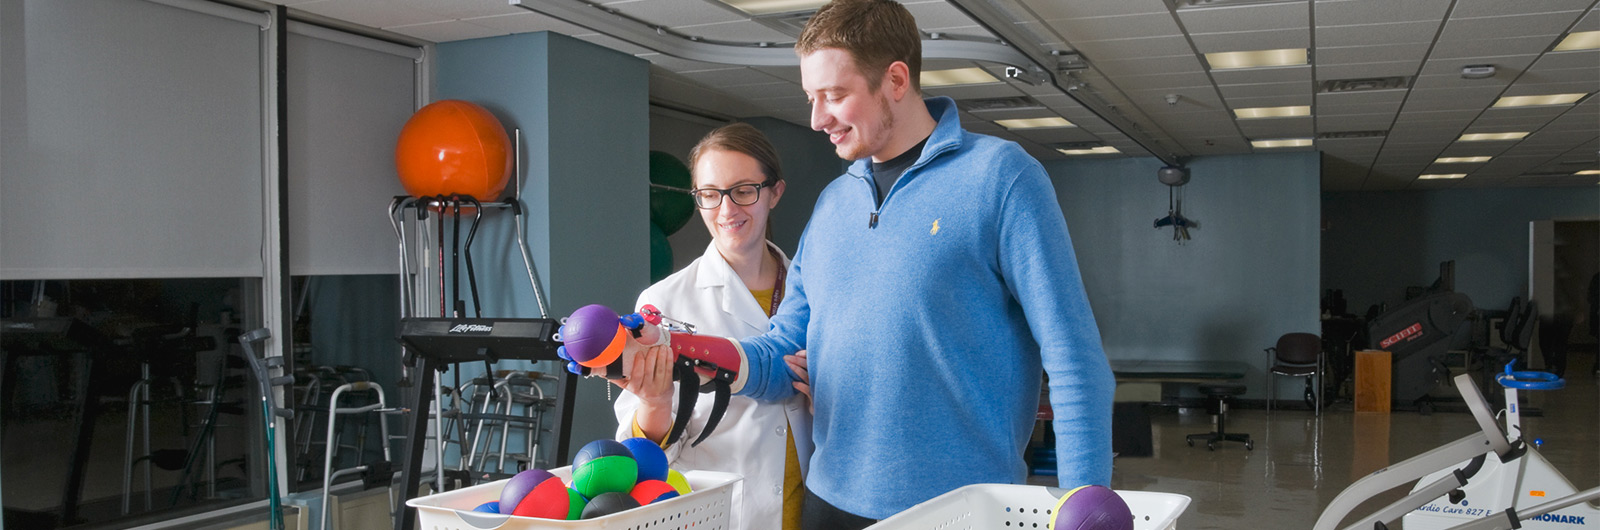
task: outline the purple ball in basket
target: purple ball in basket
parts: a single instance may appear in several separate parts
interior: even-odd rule
[[[616,313],[603,305],[593,304],[578,309],[570,315],[560,329],[560,333],[563,344],[559,350],[564,358],[590,368],[604,367],[619,358],[627,339],[627,335]]]
[[[574,519],[583,509],[583,499],[567,488],[564,482],[558,477],[544,470],[531,469],[519,473],[511,478],[502,489],[501,500],[499,501],[500,513],[504,514],[552,519]]]
[[[637,482],[649,480],[666,481],[668,476],[668,461],[664,452],[657,443],[645,438],[635,438],[624,439],[620,443],[629,449],[637,463],[638,473]]]
[[[1095,485],[1079,486],[1066,493],[1055,506],[1050,527],[1056,530],[1132,530],[1134,518],[1128,505],[1117,493],[1108,488]]]

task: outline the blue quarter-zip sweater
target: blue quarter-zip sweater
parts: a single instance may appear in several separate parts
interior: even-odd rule
[[[1088,302],[1056,193],[1041,165],[1014,143],[962,130],[953,100],[933,97],[925,102],[938,123],[919,157],[875,208],[869,160],[859,160],[822,192],[791,264],[785,297],[768,333],[741,341],[750,360],[750,381],[741,393],[763,399],[781,399],[795,391],[782,356],[807,349],[815,412],[813,434],[816,445],[806,485],[834,506],[867,518],[885,518],[954,488],[973,483],[1022,483],[1027,475],[1022,453],[1032,430],[1040,396],[1041,369],[1048,374],[1061,486],[1109,485],[1112,455],[1110,429],[1114,382]]]

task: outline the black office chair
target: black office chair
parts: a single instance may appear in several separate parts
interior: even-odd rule
[[[1275,382],[1278,376],[1306,377],[1304,397],[1307,405],[1320,415],[1320,406],[1323,400],[1321,391],[1324,381],[1320,337],[1310,333],[1288,333],[1281,336],[1274,347],[1263,349],[1269,355],[1268,392],[1268,411],[1271,412],[1275,401]]]
[[[1201,393],[1207,396],[1207,411],[1213,416],[1214,432],[1190,434],[1186,436],[1186,444],[1193,447],[1196,440],[1203,440],[1209,450],[1216,450],[1216,442],[1225,441],[1241,442],[1247,450],[1253,450],[1253,442],[1248,434],[1240,433],[1228,433],[1225,426],[1228,406],[1231,397],[1244,394],[1247,386],[1239,383],[1217,383],[1215,384],[1201,384],[1198,388]]]

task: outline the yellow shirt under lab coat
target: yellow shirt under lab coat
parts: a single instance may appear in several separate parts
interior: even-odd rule
[[[733,396],[717,431],[695,448],[688,444],[699,436],[714,401],[707,394],[697,401],[694,414],[680,441],[665,449],[672,468],[681,470],[710,470],[743,474],[744,482],[734,492],[731,530],[761,530],[782,528],[785,460],[791,430],[803,476],[813,449],[810,434],[811,419],[804,396],[798,394],[781,403],[762,403],[743,396]],[[741,339],[766,332],[769,319],[748,289],[712,244],[691,264],[643,291],[635,307],[652,304],[668,317],[695,325],[697,333]],[[634,415],[640,400],[630,392],[622,391],[613,406],[619,423],[618,439],[633,437]],[[767,243],[781,259],[781,266],[788,267],[788,260],[781,250]]]

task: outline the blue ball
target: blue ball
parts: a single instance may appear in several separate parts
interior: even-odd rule
[[[668,462],[665,453],[657,443],[645,438],[631,438],[619,442],[632,453],[638,467],[638,482],[649,480],[665,481],[668,473]]]
[[[572,463],[572,468],[577,468],[593,460],[610,456],[622,456],[633,458],[632,452],[624,445],[614,440],[606,439],[599,439],[585,445],[576,454]]]
[[[471,511],[478,512],[500,514],[499,505],[499,501],[492,501],[481,504]]]

